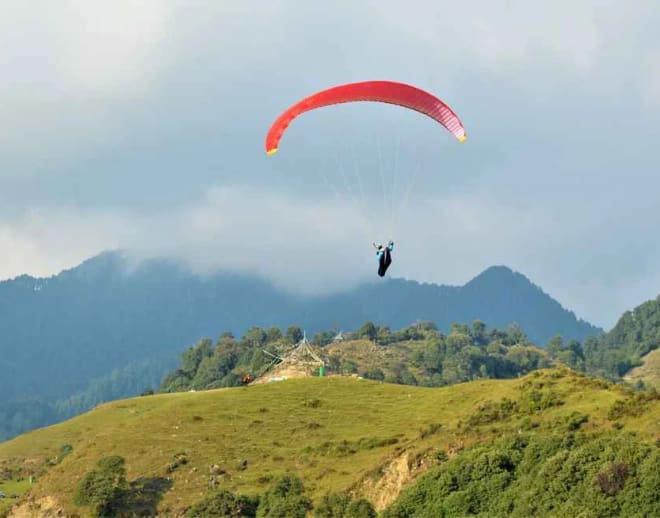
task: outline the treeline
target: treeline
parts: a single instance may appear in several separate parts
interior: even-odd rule
[[[368,322],[354,332],[342,334],[342,340],[368,340],[380,347],[396,349],[399,360],[385,363],[359,361],[341,348],[327,348],[338,337],[336,332],[327,331],[317,334],[310,342],[318,347],[318,355],[324,360],[327,374],[357,374],[367,378],[395,383],[430,386],[438,386],[485,378],[509,378],[551,365],[551,361],[544,352],[532,346],[520,328],[514,325],[505,330],[489,329],[481,321],[475,321],[471,326],[455,324],[448,335],[441,333],[433,323],[417,323],[400,330],[393,331],[388,327]],[[241,385],[246,374],[257,378],[303,338],[300,327],[291,326],[284,333],[276,327],[265,329],[257,327],[251,329],[239,340],[230,333],[224,333],[214,344],[208,337],[182,353],[179,367],[167,376],[160,388],[161,392],[209,389]]]
[[[605,334],[587,338],[583,343],[573,340],[565,342],[558,336],[551,339],[547,345],[548,352],[571,367],[581,372],[615,381],[619,381],[630,369],[641,364],[644,355],[660,347],[660,296],[654,300],[646,302],[631,311],[625,312],[612,330]]]
[[[133,396],[142,392],[149,387],[157,386],[162,381],[162,374],[171,368],[173,362],[166,358],[154,358],[150,360],[134,362],[121,369],[115,369],[107,375],[92,380],[85,389],[68,397],[53,401],[41,396],[27,396],[0,402],[0,441],[13,437],[29,430],[59,422],[84,412],[103,402]]]
[[[199,390],[241,385],[243,376],[247,374],[254,376],[264,371],[282,351],[289,349],[303,338],[303,332],[298,326],[290,326],[284,334],[277,326],[266,329],[254,327],[238,340],[229,332],[224,332],[214,345],[210,338],[203,339],[182,353],[178,368],[166,376],[160,388],[160,392],[174,392],[194,389]]]

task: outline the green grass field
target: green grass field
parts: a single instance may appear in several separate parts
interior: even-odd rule
[[[0,500],[0,515],[13,505],[15,501],[11,496],[15,494],[18,495],[22,495],[26,493],[30,487],[30,482],[27,479],[19,481],[10,481],[0,482],[0,491],[5,494],[5,498]]]
[[[31,500],[52,496],[68,514],[76,510],[72,499],[78,482],[103,456],[120,455],[126,459],[129,481],[140,477],[171,478],[172,488],[163,494],[157,509],[173,515],[202,498],[209,489],[210,466],[215,465],[226,473],[220,477],[220,487],[247,494],[262,493],[273,475],[289,470],[299,474],[314,501],[330,491],[352,490],[354,494],[367,496],[379,506],[388,503],[406,480],[397,482],[397,487],[376,484],[379,476],[403,456],[413,456],[443,449],[452,452],[459,446],[518,432],[527,416],[517,414],[485,424],[468,426],[488,401],[498,402],[504,398],[523,402],[530,391],[552,392],[563,403],[531,415],[540,431],[562,425],[570,414],[576,411],[590,416],[585,429],[594,432],[613,428],[607,413],[616,400],[627,398],[623,389],[564,370],[538,371],[517,380],[482,380],[437,389],[379,383],[350,377],[307,378],[240,388],[157,395],[113,402],[61,424],[31,432],[0,445],[0,461],[17,464],[55,458],[63,445],[71,444],[74,451],[40,477],[30,493]],[[617,418],[618,425],[654,440],[660,433],[660,402],[654,401],[638,415]],[[168,474],[167,467],[183,451],[189,461]],[[377,491],[393,493],[381,499]]]

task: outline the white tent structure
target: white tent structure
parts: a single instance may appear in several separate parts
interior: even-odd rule
[[[300,377],[309,376],[310,371],[324,368],[325,363],[315,352],[306,337],[306,333],[303,333],[303,338],[290,349],[280,355],[264,350],[264,353],[273,358],[271,364],[265,369],[263,374],[254,383],[260,383],[286,380],[290,377]]]

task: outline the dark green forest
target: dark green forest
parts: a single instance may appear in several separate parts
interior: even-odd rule
[[[631,311],[624,313],[612,330],[607,333],[587,338],[584,342],[573,340],[564,341],[561,336],[553,337],[548,343],[546,349],[555,357],[576,370],[595,376],[601,377],[617,382],[632,368],[641,364],[644,355],[660,347],[660,296],[654,300],[648,301]]]
[[[367,322],[357,332],[344,334],[346,338],[371,340],[381,347],[401,348],[404,343],[415,343],[417,348],[405,348],[403,360],[389,367],[376,364],[359,366],[349,358],[328,354],[323,357],[329,374],[358,374],[367,378],[412,385],[439,386],[482,378],[508,378],[549,366],[556,360],[580,372],[618,382],[629,369],[640,364],[642,356],[660,346],[660,297],[625,313],[609,333],[589,338],[583,343],[577,340],[564,340],[559,334],[549,340],[545,348],[547,355],[532,345],[523,331],[515,324],[506,329],[487,329],[483,322],[475,321],[471,326],[454,324],[446,336],[432,323],[420,323],[395,331]],[[267,353],[282,355],[303,336],[300,327],[292,326],[284,334],[276,327],[264,329],[255,326],[239,339],[226,332],[215,343],[210,339],[204,339],[183,353],[178,369],[168,375],[159,390],[166,392],[194,389],[205,389],[240,385],[243,374],[259,375],[272,363],[273,357]],[[326,331],[316,334],[311,343],[326,347],[333,339],[336,332]]]
[[[544,352],[532,346],[520,328],[512,325],[508,330],[487,329],[484,323],[476,320],[471,326],[455,324],[448,335],[441,333],[433,323],[419,323],[396,331],[367,322],[357,332],[344,334],[345,339],[374,341],[379,347],[401,349],[402,357],[390,364],[379,364],[372,360],[361,365],[342,352],[326,353],[321,347],[319,354],[325,360],[327,374],[357,374],[366,378],[395,383],[428,386],[440,386],[483,378],[511,378],[539,368],[549,367],[551,363]],[[245,374],[257,377],[273,364],[273,356],[285,355],[304,335],[298,326],[290,326],[285,333],[275,327],[264,329],[257,327],[251,329],[239,340],[230,333],[224,333],[215,344],[207,338],[182,353],[179,367],[165,378],[159,391],[166,392],[183,391],[192,389],[199,390],[240,385]],[[327,346],[336,333],[321,332],[313,338],[312,343]]]
[[[68,397],[53,400],[45,396],[27,396],[5,401],[0,405],[0,440],[17,435],[24,431],[62,421],[86,411],[103,402],[139,394],[148,386],[156,386],[161,382],[164,371],[171,368],[174,363],[169,359],[155,359],[132,363],[121,369],[113,369],[108,375],[100,377],[89,382],[86,388]]]
[[[654,300],[648,301],[631,311],[625,312],[612,330],[606,334],[587,338],[584,342],[583,347],[587,372],[608,377],[615,378],[622,376],[630,369],[640,364],[642,356],[660,347],[660,296]]]

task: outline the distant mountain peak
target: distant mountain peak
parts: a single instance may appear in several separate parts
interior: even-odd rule
[[[477,276],[496,275],[514,275],[519,274],[506,265],[492,265],[484,270]]]
[[[511,289],[514,285],[518,288],[530,288],[540,291],[542,289],[532,282],[529,278],[507,266],[501,265],[495,265],[487,268],[469,281],[462,288],[468,289],[476,287],[494,289]]]
[[[127,259],[125,252],[118,250],[113,251],[105,251],[85,260],[77,266],[63,271],[55,277],[66,278],[73,278],[91,280],[110,276],[111,277],[117,276],[126,270]]]

